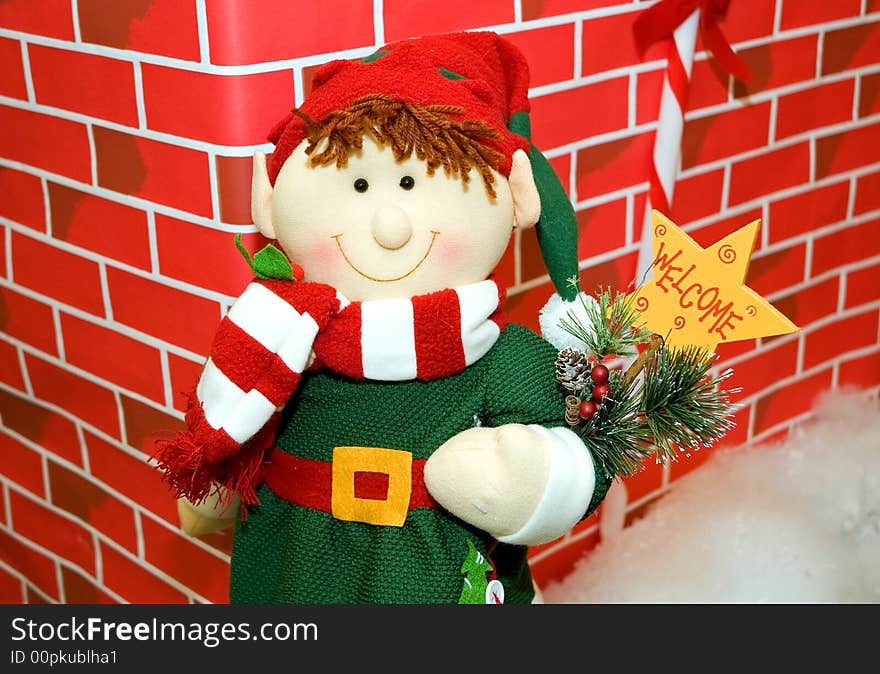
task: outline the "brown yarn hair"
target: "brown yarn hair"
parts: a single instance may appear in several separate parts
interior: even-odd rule
[[[462,114],[463,108],[450,105],[423,105],[404,102],[382,94],[373,94],[355,100],[347,109],[333,112],[319,122],[298,110],[291,111],[306,122],[308,144],[306,150],[312,166],[324,166],[335,163],[338,168],[346,167],[351,150],[362,150],[364,134],[370,133],[379,144],[390,146],[397,161],[405,160],[414,153],[418,159],[425,161],[428,174],[432,176],[441,165],[448,175],[459,176],[464,183],[468,183],[470,168],[476,168],[482,177],[489,198],[495,198],[493,170],[498,170],[503,154],[485,143],[485,139],[501,139],[501,134],[481,120],[454,119],[451,115]],[[321,142],[326,139],[327,143],[321,152],[313,154]]]

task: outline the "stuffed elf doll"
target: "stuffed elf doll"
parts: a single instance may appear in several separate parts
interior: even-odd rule
[[[335,61],[318,70],[310,96],[271,132],[272,155],[255,154],[252,217],[261,234],[277,241],[294,265],[263,266],[221,323],[186,417],[188,430],[160,447],[158,462],[180,497],[182,526],[193,535],[235,523],[230,600],[239,603],[529,603],[536,597],[526,559],[527,546],[555,540],[597,507],[611,481],[564,419],[565,392],[553,378],[557,350],[528,329],[506,323],[502,310],[504,291],[490,276],[515,229],[536,226],[548,271],[563,298],[577,294],[576,222],[569,200],[545,158],[529,142],[527,65],[518,49],[491,32],[430,37],[390,44],[360,61]]]

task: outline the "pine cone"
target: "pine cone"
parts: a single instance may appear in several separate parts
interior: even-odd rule
[[[566,348],[559,352],[556,362],[556,379],[567,391],[576,392],[588,386],[590,379],[591,366],[586,355],[571,348]]]

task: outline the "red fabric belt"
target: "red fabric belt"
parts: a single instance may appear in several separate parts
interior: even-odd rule
[[[274,447],[264,468],[263,477],[266,485],[279,497],[298,506],[331,513],[332,481],[332,462],[300,458],[282,451]],[[408,508],[410,510],[422,507],[439,508],[438,504],[429,493],[424,481],[424,466],[427,459],[413,459],[411,471],[412,475],[412,485]]]

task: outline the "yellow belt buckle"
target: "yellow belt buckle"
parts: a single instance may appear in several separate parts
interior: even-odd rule
[[[331,513],[336,519],[386,526],[403,526],[408,513],[412,484],[412,454],[408,451],[371,447],[336,447],[333,452],[331,494]],[[388,474],[388,490],[385,500],[361,498],[355,496],[355,474],[359,472],[372,472]]]

